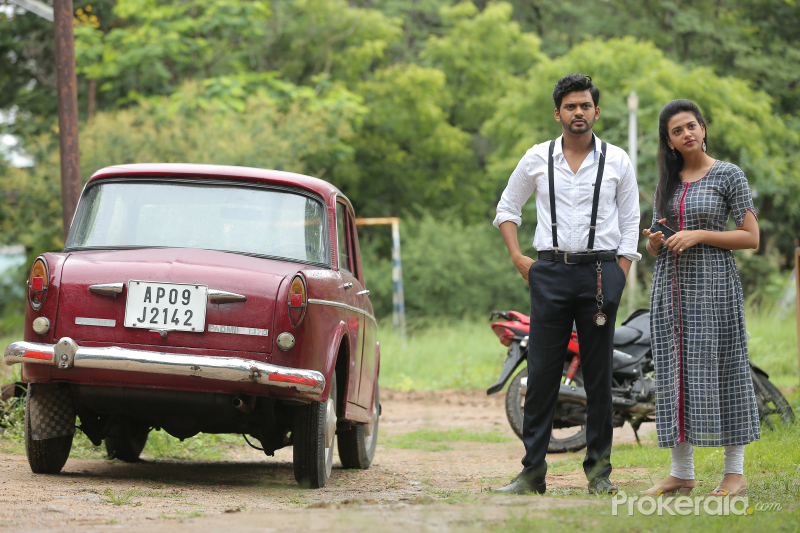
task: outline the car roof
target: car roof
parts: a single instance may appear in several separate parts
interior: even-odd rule
[[[334,195],[339,195],[346,199],[339,189],[327,181],[305,175],[275,170],[236,166],[178,163],[148,163],[146,164],[131,164],[110,166],[99,170],[92,175],[88,182],[111,177],[172,177],[189,176],[197,178],[243,180],[302,188],[320,195],[327,201]]]

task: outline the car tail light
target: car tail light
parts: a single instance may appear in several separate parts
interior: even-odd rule
[[[304,318],[307,305],[307,292],[304,277],[298,274],[292,280],[289,291],[287,306],[289,319],[293,326],[298,327]]]
[[[46,299],[49,281],[49,274],[47,265],[42,258],[37,258],[32,266],[28,282],[28,295],[30,304],[34,310],[39,310]]]
[[[515,335],[512,331],[507,328],[500,326],[496,326],[492,328],[494,332],[498,337],[501,343],[506,346],[510,346],[512,342]]]

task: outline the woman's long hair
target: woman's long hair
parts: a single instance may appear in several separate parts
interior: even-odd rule
[[[671,199],[681,183],[680,174],[684,164],[684,159],[679,151],[671,149],[668,143],[669,139],[668,122],[675,115],[682,112],[690,112],[695,116],[699,124],[706,125],[697,105],[686,99],[676,99],[665,105],[659,116],[659,145],[657,158],[658,162],[658,179],[655,197],[655,207],[657,215],[657,219],[666,218],[666,224],[678,230],[676,216],[671,204]],[[706,127],[706,135],[705,140],[708,148],[708,132]]]

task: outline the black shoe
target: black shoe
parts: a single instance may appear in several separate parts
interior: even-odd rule
[[[589,482],[588,486],[588,490],[590,494],[607,494],[614,495],[620,490],[609,481],[608,477],[596,477]]]
[[[544,478],[536,479],[528,479],[520,474],[507,486],[497,489],[492,489],[491,492],[501,494],[524,494],[534,492],[540,494],[544,494],[546,490],[546,484]]]

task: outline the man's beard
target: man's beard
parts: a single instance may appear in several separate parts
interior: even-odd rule
[[[565,125],[565,129],[570,133],[576,135],[586,133],[592,129],[593,123],[586,119],[583,124],[579,125],[569,124]]]

